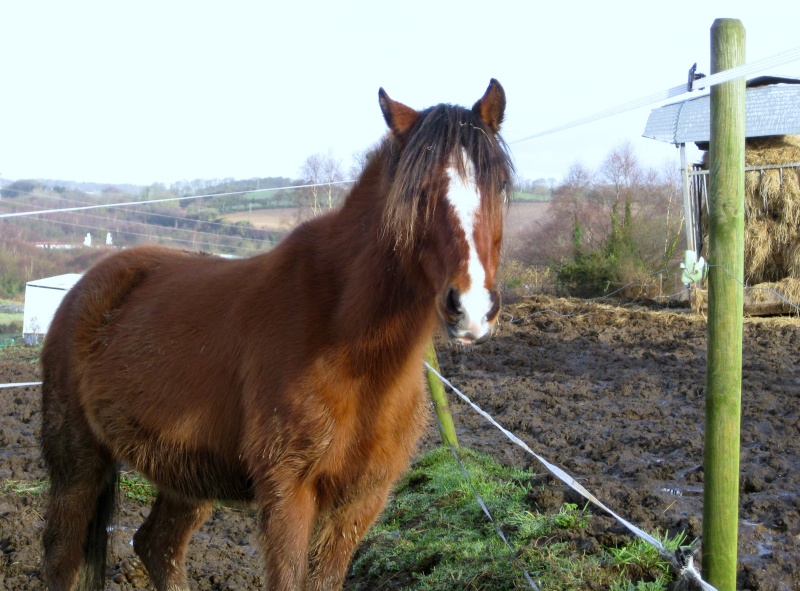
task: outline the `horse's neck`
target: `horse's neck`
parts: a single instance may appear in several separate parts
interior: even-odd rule
[[[433,290],[419,273],[418,266],[409,262],[419,259],[420,253],[395,249],[391,239],[382,235],[381,195],[386,191],[377,178],[368,178],[356,186],[341,210],[331,222],[330,244],[334,245],[335,255],[341,263],[342,276],[335,282],[338,286],[338,308],[334,321],[339,331],[352,341],[352,346],[369,356],[396,354],[402,356],[429,339],[435,323],[435,313],[433,305]]]

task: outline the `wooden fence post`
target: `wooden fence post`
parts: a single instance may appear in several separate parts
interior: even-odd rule
[[[447,446],[449,444],[458,450],[459,446],[452,417],[449,408],[443,385],[440,379],[431,370],[427,369],[426,372],[428,384],[432,399],[438,419],[443,445]],[[438,361],[433,341],[431,341],[426,352],[426,362],[438,372],[440,372]]]
[[[704,469],[703,551],[702,561],[704,578],[721,591],[734,591],[736,587],[741,396],[744,253],[744,193],[745,79],[737,79],[711,88],[710,185],[709,248],[707,376]],[[711,74],[745,64],[745,32],[741,21],[733,19],[717,19],[711,29]]]

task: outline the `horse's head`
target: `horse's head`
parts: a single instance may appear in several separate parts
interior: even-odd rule
[[[505,94],[500,84],[493,79],[483,97],[470,109],[443,104],[419,112],[393,100],[381,89],[379,95],[384,118],[391,129],[389,175],[390,189],[384,212],[385,225],[397,248],[414,254],[408,260],[435,291],[436,309],[451,339],[464,344],[481,343],[490,337],[499,312],[500,298],[495,282],[501,244],[503,208],[512,168],[507,150],[499,134],[505,107]]]

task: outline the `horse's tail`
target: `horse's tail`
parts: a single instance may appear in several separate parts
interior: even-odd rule
[[[103,591],[105,587],[105,575],[109,538],[108,534],[109,526],[116,511],[119,487],[119,466],[115,463],[109,471],[95,505],[84,547],[84,561],[78,580],[78,585],[76,591]]]

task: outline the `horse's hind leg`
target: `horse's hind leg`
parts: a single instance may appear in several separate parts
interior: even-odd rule
[[[166,491],[160,491],[147,518],[134,536],[134,549],[144,564],[155,587],[160,591],[176,591],[188,589],[184,562],[187,546],[191,535],[208,517],[212,506],[211,502],[191,500]]]
[[[82,449],[79,455],[71,457],[71,463],[61,462],[53,464],[53,453],[49,454],[50,491],[43,540],[44,551],[43,566],[44,577],[51,591],[67,591],[74,588],[80,575],[86,585],[102,588],[104,581],[107,538],[106,527],[112,513],[116,497],[116,469],[111,458],[99,450]],[[74,445],[68,444],[64,447],[74,449]]]

